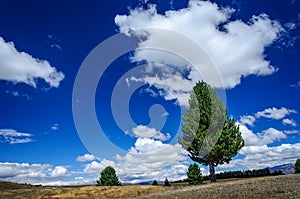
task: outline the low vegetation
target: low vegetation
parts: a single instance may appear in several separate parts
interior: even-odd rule
[[[248,170],[240,171],[242,170],[234,171],[223,172],[216,174],[217,179],[221,179],[238,178],[249,178],[258,177],[271,176],[284,175],[284,174],[281,170],[273,172],[272,174],[269,169],[270,168],[267,168],[263,169],[258,169]],[[211,178],[208,176],[204,176],[204,180],[207,180]]]
[[[145,186],[139,185],[107,186],[88,186],[66,187],[60,187],[40,186],[28,185],[5,182],[0,182],[0,198],[10,199],[11,198],[32,198],[36,199],[41,198],[148,198],[152,199],[159,198],[187,198],[191,199],[206,198],[220,198],[224,199],[229,198],[293,198],[300,198],[299,186],[300,182],[300,174],[293,174],[291,175],[286,175],[262,177],[257,178],[220,180],[216,183],[211,184],[208,180],[202,185],[192,186],[182,183],[171,184],[171,186]]]

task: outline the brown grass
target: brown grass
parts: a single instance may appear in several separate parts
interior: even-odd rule
[[[21,198],[152,198],[188,198],[192,199],[205,198],[220,198],[224,199],[228,198],[232,199],[237,198],[300,198],[300,174],[295,175],[288,175],[284,176],[268,177],[245,179],[241,179],[220,181],[214,184],[206,184],[198,186],[186,186],[183,184],[169,187],[159,186],[143,186],[137,185],[131,186],[111,187],[91,186],[69,187],[57,187],[41,186],[23,185],[5,182],[0,182],[0,199]]]

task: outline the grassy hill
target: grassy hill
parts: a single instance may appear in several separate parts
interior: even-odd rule
[[[223,198],[221,199],[231,198],[300,198],[300,174],[292,174],[294,175],[275,176],[245,179],[235,179],[219,181],[214,184],[207,183],[203,185],[197,186],[174,185],[169,187],[159,186],[145,186],[139,185],[115,187],[82,186],[76,187],[56,187],[42,186],[24,185],[6,182],[0,182],[0,199],[19,198],[187,198],[191,199],[206,198]]]

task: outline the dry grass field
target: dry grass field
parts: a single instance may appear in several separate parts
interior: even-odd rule
[[[187,198],[191,199],[206,198],[220,198],[224,199],[228,198],[232,199],[237,198],[300,198],[300,174],[295,175],[290,175],[271,177],[266,177],[246,179],[226,180],[211,184],[207,183],[203,185],[197,186],[173,185],[169,187],[159,186],[142,186],[138,185],[115,187],[102,187],[92,186],[70,187],[55,187],[43,186],[21,185],[13,183],[0,182],[0,198],[6,199],[13,198],[151,198]]]

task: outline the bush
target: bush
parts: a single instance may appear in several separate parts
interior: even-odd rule
[[[300,159],[297,159],[295,165],[295,173],[300,173]]]
[[[110,166],[107,167],[102,171],[100,175],[100,179],[98,180],[97,181],[97,185],[102,186],[120,186],[121,184],[117,176],[114,168]]]
[[[190,165],[188,169],[187,176],[188,176],[187,181],[188,181],[190,185],[196,185],[201,184],[203,183],[203,179],[201,171],[199,167],[195,162],[194,164]]]

